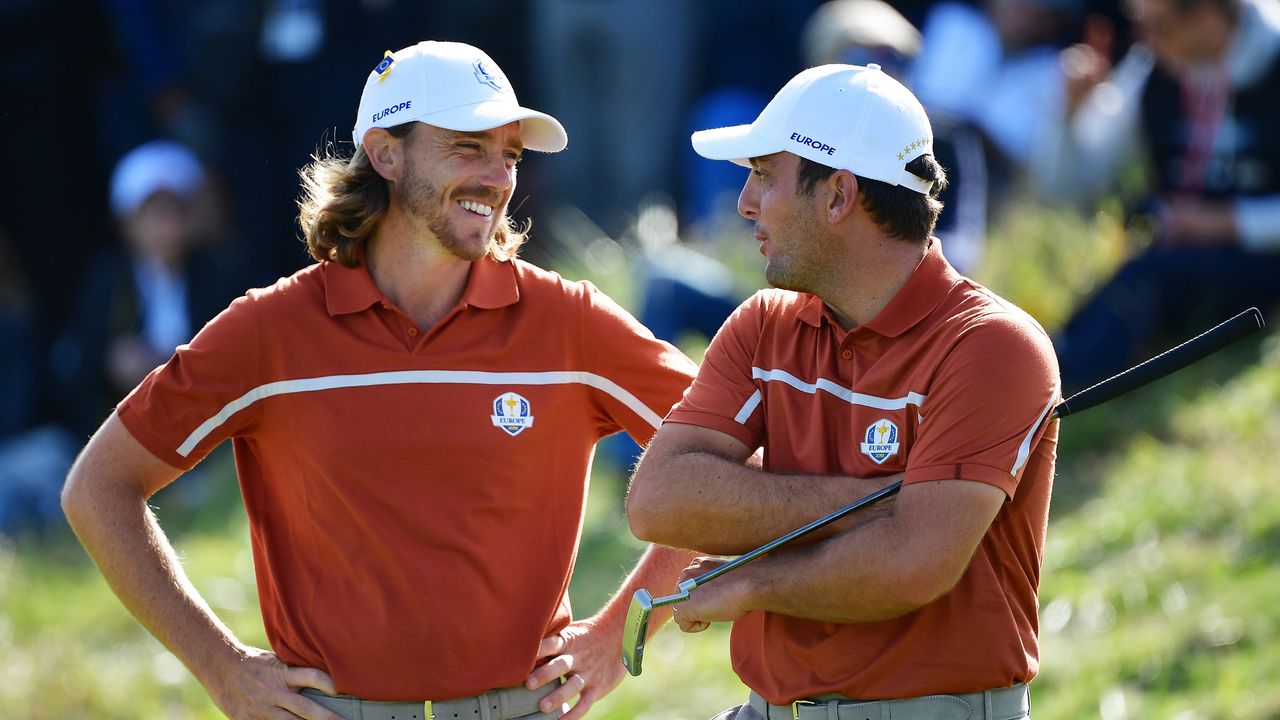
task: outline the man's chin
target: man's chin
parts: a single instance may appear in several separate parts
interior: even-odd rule
[[[468,261],[474,261],[482,259],[487,253],[491,242],[489,238],[482,238],[478,236],[459,238],[455,236],[446,245],[447,249],[458,258]]]

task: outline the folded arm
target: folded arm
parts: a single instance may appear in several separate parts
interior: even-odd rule
[[[750,462],[753,450],[726,433],[691,425],[667,422],[661,427],[636,469],[628,495],[627,509],[632,531],[640,539],[717,554],[739,554],[759,546],[900,479],[901,475],[865,479],[848,476],[788,474],[765,471]],[[858,518],[836,523],[811,537],[828,537],[850,527]]]
[[[897,617],[924,606],[949,591],[965,571],[977,547],[1006,498],[1003,492],[990,484],[962,480],[948,480],[905,485],[889,510],[843,533],[814,544],[772,554],[694,590],[689,601],[677,607],[676,620],[685,631],[703,630],[707,623],[734,620],[753,609],[832,623],[864,623]],[[704,558],[685,572],[686,578],[713,568],[719,561]]]

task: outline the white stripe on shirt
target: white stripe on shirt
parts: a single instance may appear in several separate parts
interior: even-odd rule
[[[272,382],[257,387],[225,405],[220,411],[199,425],[178,448],[178,454],[186,458],[202,440],[237,413],[260,400],[279,395],[344,388],[410,384],[536,385],[582,384],[604,392],[620,402],[655,428],[661,426],[662,416],[645,405],[637,397],[608,378],[593,373],[575,371],[508,372],[429,370],[416,370],[328,376]]]
[[[898,398],[886,398],[854,392],[826,378],[819,378],[816,383],[808,383],[783,370],[768,370],[752,367],[752,378],[768,382],[775,381],[782,382],[800,391],[815,395],[819,389],[852,404],[884,410],[896,410],[903,409],[908,405],[922,406],[927,396],[913,392]],[[746,402],[734,419],[740,424],[744,424],[761,401],[761,394],[758,390]]]
[[[1045,417],[1055,405],[1056,394],[1054,395],[1030,429],[1020,445],[1016,460],[1011,472],[1011,476],[1016,477],[1018,472],[1027,460],[1029,455],[1032,440]]]

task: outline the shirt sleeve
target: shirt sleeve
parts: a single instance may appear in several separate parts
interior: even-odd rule
[[[1052,421],[1049,416],[1060,395],[1058,367],[1049,339],[1033,321],[1008,312],[984,318],[963,332],[946,361],[940,366],[929,391],[915,445],[905,472],[904,483],[957,479],[982,482],[996,486],[1012,499],[1031,452]]]
[[[607,387],[598,387],[602,406],[602,436],[624,429],[639,445],[647,445],[670,408],[678,402],[694,377],[697,367],[685,354],[669,343],[658,339],[632,315],[604,293],[587,282],[586,309],[581,338],[588,365]]]
[[[260,345],[252,295],[238,299],[205,326],[188,344],[179,346],[168,362],[153,371],[118,404],[117,413],[124,425],[139,442],[160,459],[182,470],[189,470],[225,439],[247,431],[255,421],[257,412],[253,407],[239,408],[237,402],[244,400],[247,389],[260,386]]]
[[[666,421],[703,427],[725,433],[737,439],[753,451],[762,444],[764,436],[763,413],[753,411],[761,400],[761,393],[753,375],[753,361],[760,343],[766,308],[765,295],[758,293],[742,303],[726,321],[711,342],[705,354],[697,376],[684,398],[668,416]]]

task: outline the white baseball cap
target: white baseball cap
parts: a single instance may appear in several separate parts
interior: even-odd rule
[[[415,121],[446,129],[465,132],[487,130],[520,120],[522,141],[526,149],[556,153],[567,145],[567,135],[562,125],[554,117],[521,106],[504,73],[488,55],[471,45],[455,42],[425,41],[393,53],[389,51],[368,76],[361,98],[353,134],[354,143],[359,148],[367,131],[373,127],[385,128]]]
[[[691,139],[694,150],[704,157],[749,166],[749,159],[786,151],[832,168],[847,170],[859,176],[900,186],[928,195],[934,184],[905,170],[906,163],[932,151],[933,134],[924,108],[908,89],[882,71],[878,65],[859,66],[834,64],[811,68],[798,74],[777,93],[752,124],[694,132]]]
[[[203,185],[205,178],[204,168],[193,152],[184,145],[169,140],[155,140],[136,147],[118,161],[112,172],[109,194],[111,208],[116,217],[123,217],[134,212],[157,192],[168,191],[187,199],[192,198]]]

